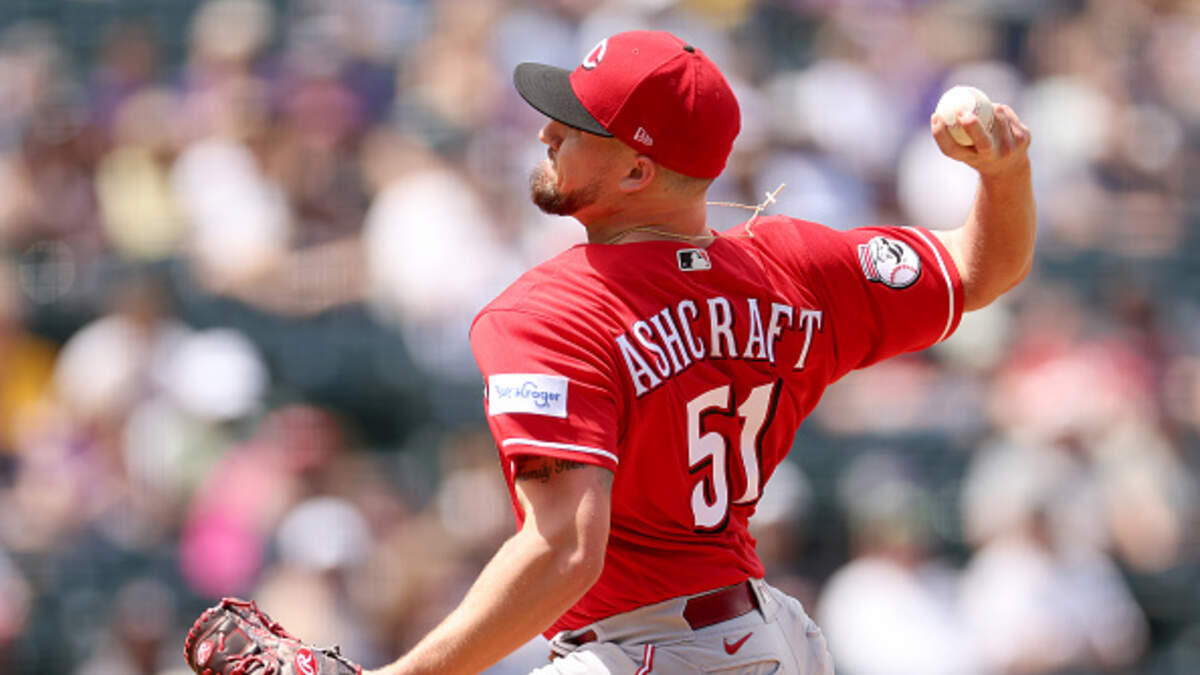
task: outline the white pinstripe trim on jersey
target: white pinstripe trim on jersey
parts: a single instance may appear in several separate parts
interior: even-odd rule
[[[652,672],[653,666],[653,659],[655,647],[653,644],[645,644],[644,651],[643,662],[640,669],[636,673],[635,675],[647,675]]]
[[[955,298],[953,283],[945,263],[937,246],[921,231],[912,227],[905,227],[920,237],[924,242],[932,251],[936,259],[948,290],[949,308],[947,321],[943,332],[936,342],[940,342],[947,337],[952,327],[954,318]]]
[[[572,444],[542,441],[520,438],[505,439],[502,443],[502,447],[507,447],[511,445],[526,445],[534,447],[557,449],[596,455],[610,460],[615,463],[619,463],[619,459],[615,454],[601,449]]]

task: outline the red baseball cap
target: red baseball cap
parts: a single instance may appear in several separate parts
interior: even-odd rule
[[[714,178],[722,172],[740,128],[740,108],[724,76],[703,52],[666,31],[628,31],[604,39],[591,50],[573,72],[545,64],[521,63],[514,71],[514,85],[522,97],[536,109],[559,122],[595,134],[617,138],[671,170],[696,178]]]

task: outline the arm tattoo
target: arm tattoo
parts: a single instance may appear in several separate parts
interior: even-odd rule
[[[548,482],[553,474],[558,474],[567,471],[582,468],[589,465],[579,462],[567,460],[545,458],[520,461],[515,476],[515,480],[537,479],[543,483]]]

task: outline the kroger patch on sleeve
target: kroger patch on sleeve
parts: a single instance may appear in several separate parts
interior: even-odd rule
[[[502,414],[523,413],[562,418],[567,416],[568,379],[562,376],[543,374],[509,374],[492,374],[488,379],[488,415],[493,416]]]

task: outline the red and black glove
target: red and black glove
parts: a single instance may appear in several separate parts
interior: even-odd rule
[[[362,667],[342,656],[337,647],[321,649],[306,645],[282,628],[252,602],[226,597],[217,605],[208,609],[195,621],[185,641],[184,654],[188,665],[199,675],[362,675]]]

